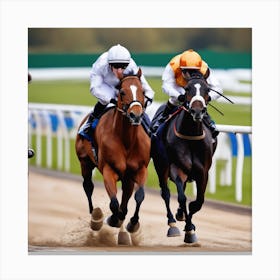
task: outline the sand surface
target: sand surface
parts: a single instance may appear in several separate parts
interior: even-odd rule
[[[110,254],[127,253],[167,254],[210,253],[230,253],[251,254],[252,249],[251,210],[217,205],[206,201],[201,210],[193,217],[193,222],[196,226],[196,232],[199,242],[191,246],[184,243],[184,222],[177,222],[177,226],[181,231],[181,236],[171,238],[166,236],[168,230],[165,206],[159,191],[147,192],[140,210],[140,222],[141,226],[139,232],[129,235],[131,246],[117,246],[117,240],[119,229],[110,227],[105,223],[99,232],[92,231],[89,226],[90,218],[87,201],[82,185],[82,178],[66,178],[42,173],[32,169],[29,173],[29,223],[28,228],[29,254],[36,254],[44,253],[53,254],[63,253],[68,254],[95,254],[106,253]],[[93,200],[94,206],[102,209],[105,216],[110,216],[108,196],[101,183],[94,188]],[[134,211],[135,203],[133,196],[129,203],[129,211],[124,224],[126,225]],[[175,196],[171,201],[172,211],[176,210],[178,205]],[[121,190],[118,191],[118,198],[120,198]]]

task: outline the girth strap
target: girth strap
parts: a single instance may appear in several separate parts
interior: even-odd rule
[[[174,123],[173,129],[175,134],[178,138],[180,138],[186,140],[201,140],[205,138],[205,134],[206,136],[204,129],[202,135],[195,136],[185,135],[182,134],[177,131],[175,121]]]

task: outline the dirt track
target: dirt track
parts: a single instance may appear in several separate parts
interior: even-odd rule
[[[60,178],[39,173],[31,169],[29,173],[29,253],[36,254],[47,253],[52,254],[63,253],[67,254],[84,253],[137,253],[174,253],[178,254],[219,252],[226,253],[251,253],[252,248],[251,231],[251,210],[232,207],[227,207],[206,202],[198,213],[194,216],[193,221],[197,228],[196,232],[199,240],[198,244],[191,246],[187,245],[183,242],[184,234],[182,230],[184,226],[183,222],[176,222],[181,232],[181,236],[170,238],[166,236],[168,228],[164,203],[158,192],[147,192],[140,210],[140,218],[141,228],[139,233],[131,235],[132,246],[116,246],[118,229],[109,227],[105,223],[99,232],[93,232],[89,227],[90,216],[88,212],[87,200],[81,184],[82,179],[72,178]],[[93,203],[95,207],[101,207],[106,217],[110,215],[109,199],[103,187],[95,186]],[[127,219],[131,217],[135,206],[134,198],[132,197],[129,204],[129,211]],[[177,209],[177,200],[173,198],[171,204],[173,210]]]

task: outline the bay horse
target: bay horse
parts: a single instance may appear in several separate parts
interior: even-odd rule
[[[169,229],[166,236],[179,236],[180,232],[176,225],[176,221],[170,209],[170,190],[168,184],[168,179],[174,182],[177,188],[179,208],[177,210],[176,218],[179,222],[185,220],[185,234],[184,243],[194,243],[198,241],[195,232],[195,227],[192,222],[192,218],[195,213],[200,210],[204,202],[204,197],[208,179],[208,172],[212,162],[212,157],[216,149],[217,141],[213,142],[212,136],[210,131],[203,121],[203,117],[207,112],[207,103],[209,100],[209,87],[202,75],[196,74],[189,79],[184,95],[178,96],[181,104],[176,112],[171,115],[169,120],[159,128],[158,132],[152,135],[151,144],[151,154],[158,177],[161,190],[161,194],[166,206]],[[186,183],[195,180],[197,191],[196,199],[189,203],[187,211],[187,198],[185,194]],[[153,124],[160,112],[164,109],[162,104],[151,123]]]
[[[124,76],[120,82],[117,103],[115,107],[102,115],[92,135],[96,150],[97,158],[93,154],[91,143],[80,135],[77,134],[75,146],[77,155],[80,162],[83,179],[83,187],[87,197],[91,216],[91,229],[98,230],[103,226],[103,215],[102,211],[99,207],[93,208],[92,195],[94,187],[92,180],[92,171],[96,166],[103,176],[105,188],[110,199],[109,205],[112,215],[106,220],[109,226],[118,228],[123,227],[123,223],[128,211],[127,206],[130,198],[135,190],[136,209],[126,228],[128,232],[132,233],[138,230],[139,226],[139,214],[140,206],[144,199],[144,187],[147,177],[147,169],[150,159],[150,150],[151,142],[141,123],[145,108],[145,98],[144,93],[140,79],[141,75],[141,68],[136,75],[132,75]],[[120,205],[117,196],[117,182],[121,180],[122,190],[122,196]],[[84,123],[87,118],[86,116],[80,126]]]

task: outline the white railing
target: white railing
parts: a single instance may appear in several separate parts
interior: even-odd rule
[[[216,151],[214,155],[212,165],[209,174],[209,189],[210,193],[216,193],[216,164],[217,160],[224,160],[225,162],[224,168],[221,171],[220,183],[224,186],[232,186],[232,150],[229,139],[229,133],[233,133],[236,135],[237,145],[237,158],[235,176],[235,197],[236,201],[241,202],[242,200],[242,180],[244,161],[244,147],[242,134],[249,134],[250,146],[251,148],[251,138],[252,128],[249,126],[243,126],[221,125],[217,125],[217,129],[221,132],[218,137],[218,143]]]
[[[251,69],[211,69],[212,72],[215,72],[215,77],[219,80],[224,91],[228,90],[232,92],[236,92],[251,93],[251,83],[252,79],[251,74]],[[33,80],[52,80],[71,79],[69,80],[78,79],[83,79],[88,81],[91,68],[89,67],[82,67],[66,68],[60,67],[58,68],[32,68],[28,69],[32,76]],[[146,77],[161,77],[165,67],[158,67],[140,66],[142,70]],[[244,81],[249,81],[246,83],[242,82]],[[223,99],[218,100],[223,102]]]
[[[92,107],[85,106],[63,105],[52,104],[30,103],[29,106],[29,146],[35,149],[36,153],[35,161],[37,166],[42,166],[42,137],[46,136],[46,167],[53,168],[52,164],[53,160],[53,135],[57,140],[57,167],[59,170],[70,171],[70,140],[76,138],[77,129],[83,117],[92,110]],[[219,142],[209,174],[209,190],[212,194],[216,192],[216,162],[221,159],[225,161],[225,165],[220,174],[220,183],[225,186],[232,186],[232,150],[228,135],[228,133],[235,133],[237,142],[237,158],[235,178],[236,201],[242,201],[242,179],[244,159],[244,148],[242,134],[249,134],[250,144],[251,142],[251,127],[243,126],[217,125],[218,130],[221,132],[218,137]],[[160,104],[154,103],[147,108],[147,113],[151,119]],[[35,143],[32,143],[32,137],[35,133]]]

